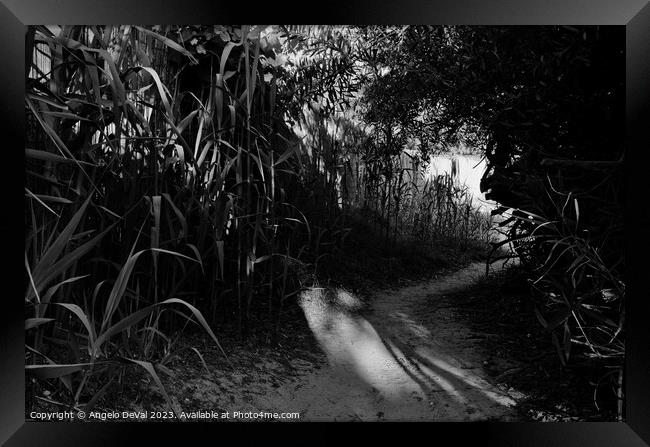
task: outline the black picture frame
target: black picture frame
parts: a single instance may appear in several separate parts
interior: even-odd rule
[[[153,445],[159,440],[189,443],[196,435],[209,436],[210,443],[225,442],[224,431],[238,431],[246,442],[255,432],[270,440],[278,431],[303,431],[309,435],[299,440],[302,444],[316,440],[338,440],[341,436],[326,423],[270,424],[257,422],[253,433],[246,424],[78,423],[24,422],[24,328],[23,305],[16,299],[22,292],[24,250],[20,215],[24,193],[23,127],[25,56],[25,29],[29,24],[182,23],[275,23],[470,24],[494,25],[513,24],[621,25],[626,27],[627,119],[625,164],[628,200],[625,217],[627,247],[626,364],[626,423],[453,423],[411,424],[403,429],[392,424],[340,424],[379,436],[395,432],[407,442],[416,442],[415,433],[436,444],[441,437],[453,440],[454,444],[513,446],[639,446],[650,445],[650,304],[644,283],[647,279],[645,256],[649,251],[650,210],[646,205],[646,152],[650,147],[650,32],[650,7],[647,0],[481,0],[405,0],[376,3],[369,0],[336,1],[313,5],[290,2],[258,4],[217,0],[145,0],[136,2],[125,0],[0,0],[0,99],[0,142],[2,191],[0,229],[3,238],[4,264],[0,286],[0,397],[0,440],[10,446],[41,445],[130,445],[139,434]]]

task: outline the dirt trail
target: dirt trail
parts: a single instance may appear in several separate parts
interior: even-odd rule
[[[513,396],[491,384],[482,368],[485,359],[472,333],[454,317],[454,306],[444,295],[469,285],[485,273],[485,263],[475,263],[466,268],[435,280],[380,293],[372,299],[372,309],[360,312],[361,302],[347,291],[314,289],[302,295],[301,304],[310,327],[327,358],[326,366],[316,371],[310,364],[296,365],[304,370],[299,376],[263,393],[255,393],[254,400],[248,402],[250,409],[300,412],[302,420],[348,421],[353,420],[405,420],[465,421],[495,419],[507,420],[515,417]]]

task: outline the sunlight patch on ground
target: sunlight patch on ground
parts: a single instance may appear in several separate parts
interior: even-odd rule
[[[358,311],[363,307],[363,303],[356,295],[352,294],[346,290],[341,288],[335,288],[335,303],[340,306],[349,311]]]
[[[364,318],[351,315],[323,302],[321,293],[310,291],[304,295],[300,304],[304,312],[310,328],[327,357],[331,366],[339,370],[341,374],[354,373],[368,385],[378,390],[385,399],[396,399],[403,395],[418,391],[419,387],[414,381],[403,375],[399,364],[385,346],[382,339],[371,324]]]

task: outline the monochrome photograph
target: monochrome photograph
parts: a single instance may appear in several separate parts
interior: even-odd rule
[[[625,199],[625,26],[323,25],[34,25],[26,28],[24,228],[25,420],[46,422],[175,421],[228,422],[435,422],[516,421],[538,422],[625,421],[625,247],[623,211]]]

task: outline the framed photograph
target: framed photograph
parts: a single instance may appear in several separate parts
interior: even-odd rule
[[[137,440],[187,442],[198,434],[215,440],[251,434],[249,423],[266,439],[299,430],[294,436],[339,440],[338,426],[383,437],[391,432],[499,446],[650,445],[650,364],[646,261],[650,218],[645,181],[650,95],[650,8],[645,1],[476,1],[334,2],[308,13],[302,4],[260,5],[213,2],[2,1],[0,6],[2,125],[6,149],[2,230],[6,238],[2,343],[0,439],[7,445],[114,445]]]

